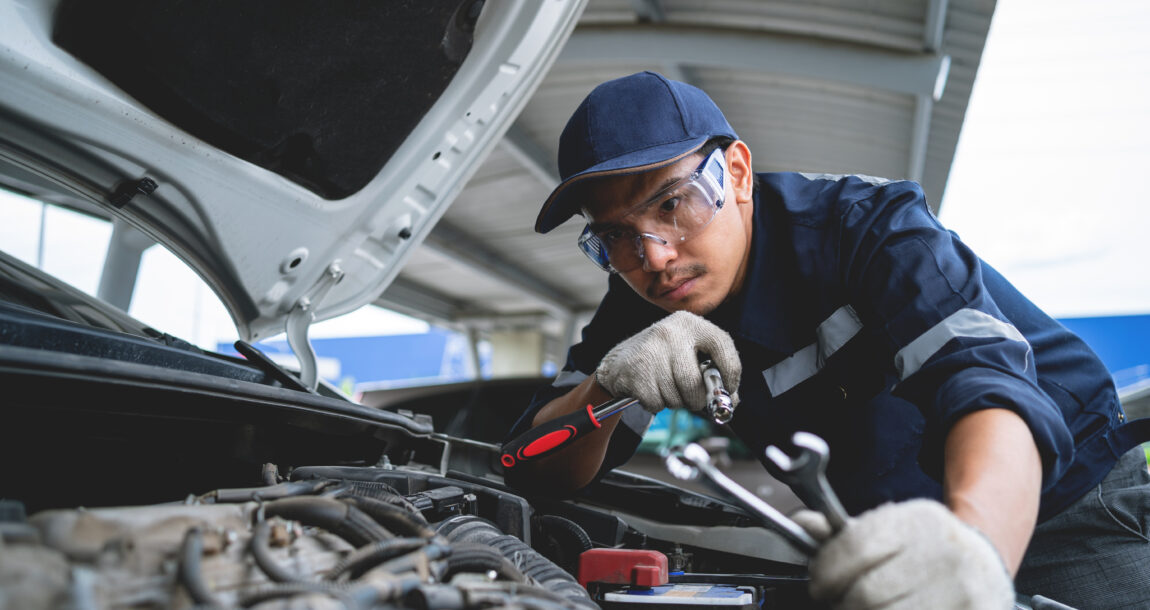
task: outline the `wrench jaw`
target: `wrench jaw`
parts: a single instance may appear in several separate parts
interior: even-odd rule
[[[812,557],[816,554],[819,543],[799,525],[751,492],[719,471],[711,462],[709,453],[698,444],[692,443],[684,447],[673,449],[664,460],[672,475],[682,480],[692,480],[701,477],[705,478],[706,482],[722,494],[731,497],[783,537],[794,547],[801,552]]]
[[[826,470],[829,459],[829,447],[823,439],[811,433],[799,431],[792,436],[792,443],[798,451],[794,458],[773,445],[768,446],[765,451],[767,469],[772,476],[789,486],[794,492],[808,507],[821,513],[825,516],[833,532],[837,533],[845,526],[849,516],[831,487],[826,476]]]
[[[803,431],[796,431],[792,437],[792,443],[797,447],[809,450],[815,455],[820,456],[822,464],[821,470],[825,472],[826,466],[826,462],[829,461],[829,446],[824,439],[812,433]]]
[[[768,464],[773,464],[773,467],[769,469],[774,477],[781,480],[780,473],[785,477],[785,473],[794,471],[795,465],[790,456],[774,445],[770,445],[766,447],[765,453],[768,460]]]
[[[675,454],[674,449],[664,457],[664,464],[670,474],[680,481],[695,481],[699,476],[699,472],[697,468],[687,463]]]

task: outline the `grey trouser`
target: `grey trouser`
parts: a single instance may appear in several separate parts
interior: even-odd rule
[[[1019,594],[1041,595],[1082,610],[1097,609],[1150,608],[1150,474],[1143,449],[1137,448],[1124,455],[1101,483],[1065,510],[1037,527],[1015,581]]]

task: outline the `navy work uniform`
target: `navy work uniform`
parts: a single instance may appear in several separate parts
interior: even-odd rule
[[[1085,343],[1037,308],[934,218],[917,183],[864,177],[767,173],[757,175],[752,253],[743,290],[706,317],[733,336],[743,364],[739,406],[730,426],[760,459],[765,445],[785,443],[795,430],[811,431],[829,441],[832,458],[827,475],[849,512],[856,514],[884,502],[920,497],[941,499],[942,452],[947,431],[962,416],[984,408],[1006,408],[1020,415],[1031,430],[1044,466],[1039,521],[1058,513],[1101,481],[1120,457],[1146,435],[1145,422],[1123,426],[1124,418],[1109,372]],[[540,392],[508,438],[525,431],[539,408],[591,375],[610,348],[668,314],[643,300],[615,274],[605,297],[553,386]],[[628,409],[611,442],[601,473],[623,463],[635,452],[649,416],[639,409]]]

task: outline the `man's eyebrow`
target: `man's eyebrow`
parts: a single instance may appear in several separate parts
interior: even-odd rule
[[[657,188],[653,190],[652,194],[645,199],[629,208],[625,216],[641,206],[650,204],[659,196],[679,182],[690,176],[690,173],[687,176],[669,177],[662,182]],[[598,234],[606,230],[619,226],[614,222],[593,222],[588,224],[591,231]]]
[[[655,190],[651,196],[644,200],[644,203],[648,202],[666,191],[677,183],[689,177],[689,173],[687,176],[671,177],[667,179]]]
[[[664,180],[657,188],[653,189],[650,195],[630,208],[629,212],[637,209],[642,206],[652,204],[656,199],[667,191],[673,186],[689,177],[690,173],[686,176],[670,177]]]

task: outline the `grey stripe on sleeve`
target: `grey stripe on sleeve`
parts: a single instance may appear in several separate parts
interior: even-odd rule
[[[905,379],[919,370],[928,360],[942,349],[951,339],[963,337],[974,338],[1000,338],[1025,343],[1029,355],[1030,347],[1026,339],[1016,327],[979,310],[964,308],[952,314],[918,337],[900,350],[895,356],[894,362],[901,379]],[[1024,364],[1024,371],[1028,366],[1029,358]]]
[[[777,397],[818,373],[823,367],[827,359],[842,347],[862,329],[863,325],[852,307],[848,305],[839,308],[816,328],[816,341],[800,350],[786,359],[763,371],[763,376],[772,397]]]
[[[573,387],[578,385],[585,380],[589,376],[579,371],[571,371],[565,370],[560,372],[552,383],[553,387],[561,388],[566,387]]]
[[[818,173],[808,173],[800,172],[800,175],[812,181],[819,180],[823,180],[835,182],[844,178],[852,176],[870,184],[878,186],[892,182],[890,179],[861,174],[840,174]]]

